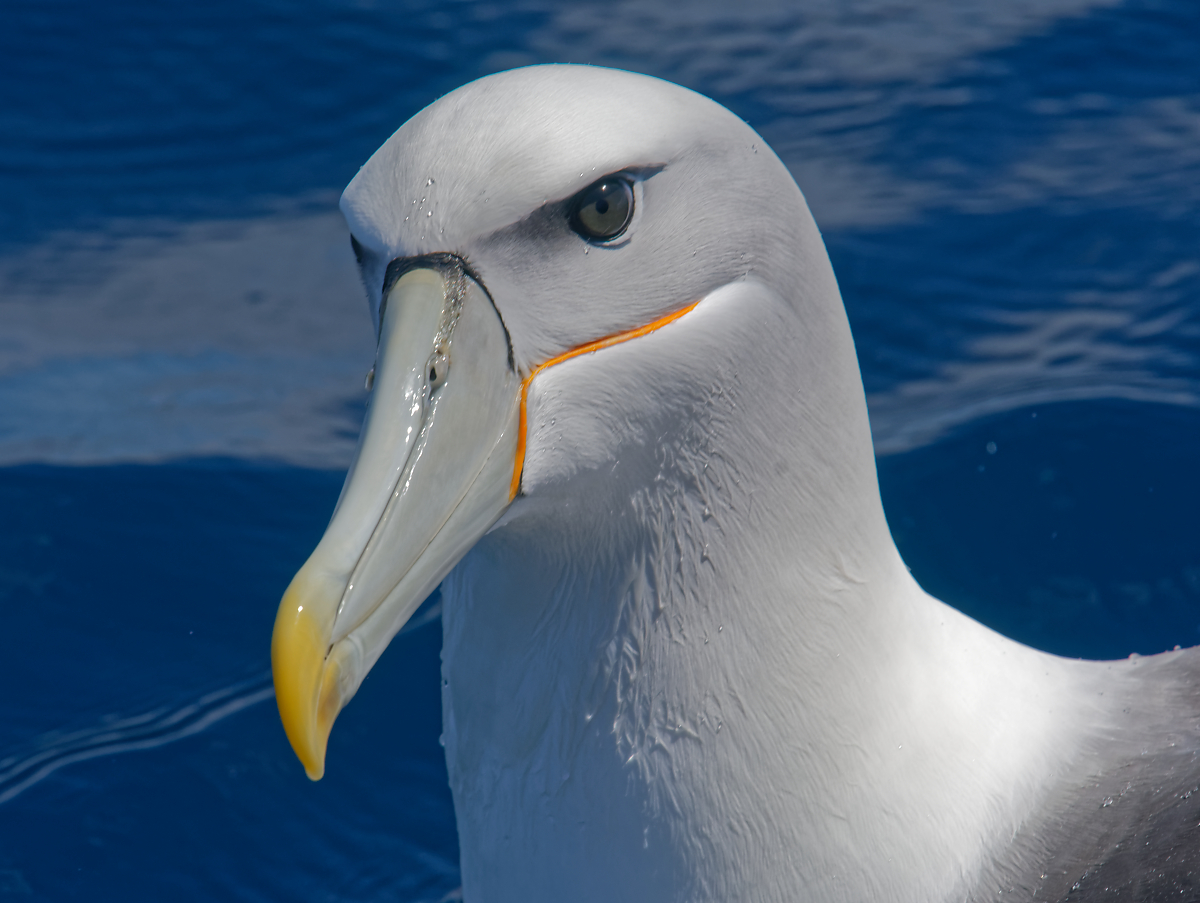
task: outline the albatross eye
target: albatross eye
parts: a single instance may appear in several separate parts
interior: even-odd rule
[[[626,178],[609,176],[592,184],[577,195],[572,206],[570,225],[579,234],[588,239],[605,241],[617,237],[625,231],[632,217],[634,205],[632,186]]]

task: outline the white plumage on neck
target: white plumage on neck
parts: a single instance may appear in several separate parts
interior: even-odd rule
[[[910,578],[893,545],[880,506],[858,373],[823,366],[822,356],[845,353],[849,334],[815,335],[775,293],[758,283],[740,281],[711,294],[690,315],[650,336],[560,365],[539,378],[532,398],[528,492],[445,583],[444,709],[447,753],[462,843],[465,893],[479,902],[552,899],[568,888],[576,900],[940,900],[984,862],[996,837],[1010,837],[1047,785],[1078,755],[1080,667],[1013,644],[923,593]],[[657,403],[631,404],[650,385]]]

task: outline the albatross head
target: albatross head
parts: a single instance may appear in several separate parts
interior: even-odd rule
[[[533,887],[514,864],[530,855],[551,856],[562,875],[587,864],[604,887],[684,887],[669,876],[708,870],[709,890],[735,887],[734,872],[775,860],[780,875],[814,830],[825,832],[813,849],[848,845],[810,820],[784,823],[777,786],[797,771],[827,774],[858,754],[821,747],[814,737],[859,727],[868,734],[895,714],[852,672],[829,676],[860,647],[883,664],[906,619],[865,616],[882,586],[909,586],[880,507],[864,399],[850,332],[823,243],[797,186],[761,137],[726,109],[686,89],[640,75],[581,66],[540,66],[489,76],[453,92],[413,117],[368,160],[342,198],[378,335],[373,391],[358,451],[327,532],[282,599],[271,649],[278,703],[287,734],[311,778],[322,776],[330,726],[386,646],[428,593],[446,578],[444,697],[447,756],[459,820],[466,883],[511,873],[513,887]],[[668,849],[632,871],[629,861]]]
[[[376,152],[346,189],[342,200],[379,338],[373,392],[357,455],[325,537],[288,589],[278,612],[272,651],[279,704],[288,736],[311,778],[321,777],[327,737],[335,716],[415,608],[509,507],[552,514],[577,497],[584,508],[569,515],[583,521],[621,494],[663,475],[662,449],[683,435],[697,404],[728,417],[718,396],[745,382],[748,392],[774,396],[775,387],[760,382],[777,370],[810,372],[846,391],[813,400],[819,406],[838,405],[865,430],[861,390],[832,272],[803,198],[780,161],[751,129],[715,102],[675,85],[631,73],[580,66],[539,66],[490,76],[456,90],[413,117]],[[789,349],[789,359],[770,361],[778,317],[803,314],[811,340]],[[738,285],[753,284],[768,301],[750,299],[739,311]]]

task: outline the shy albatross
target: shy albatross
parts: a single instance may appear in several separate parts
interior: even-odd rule
[[[1009,641],[924,593],[906,570],[884,520],[856,354],[832,268],[800,190],[758,134],[714,101],[644,75],[580,66],[540,66],[492,75],[452,92],[409,120],[366,162],[341,199],[379,335],[373,390],[356,458],[325,536],[284,594],[271,647],[278,704],[288,737],[311,778],[322,776],[329,728],[384,648],[427,594],[442,582],[444,744],[460,836],[463,895],[469,903],[591,901],[883,901],[1200,899],[1197,656],[1193,650],[1122,662],[1068,661]]]

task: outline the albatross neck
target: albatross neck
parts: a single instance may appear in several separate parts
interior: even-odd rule
[[[707,360],[712,380],[690,378],[668,411],[652,412],[633,434],[666,438],[631,443],[613,458],[621,465],[578,472],[562,484],[549,483],[476,547],[445,583],[443,695],[447,757],[463,849],[464,885],[509,887],[513,898],[555,890],[567,874],[590,876],[598,899],[789,899],[789,888],[807,887],[813,900],[940,899],[990,855],[987,839],[1015,829],[1072,756],[1081,674],[1069,664],[1009,642],[920,591],[894,548],[880,504],[862,391],[847,328],[812,338],[784,317],[781,328],[753,336],[755,354],[747,354],[732,319],[720,336],[731,357]],[[789,382],[771,369],[772,354],[801,353],[827,383],[814,395],[800,371]],[[549,871],[529,872],[530,861],[556,863]],[[511,812],[533,813],[514,825]]]

